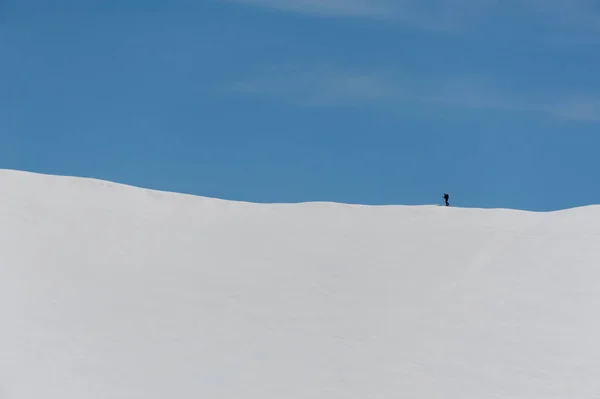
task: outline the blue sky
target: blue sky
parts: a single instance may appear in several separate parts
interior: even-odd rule
[[[535,210],[552,210],[600,202],[600,7],[590,0],[230,0],[1,0],[0,9],[0,167],[48,173],[87,176],[164,190],[260,202],[334,201],[374,204],[441,204],[443,192],[449,192],[454,205],[470,207],[504,207]]]

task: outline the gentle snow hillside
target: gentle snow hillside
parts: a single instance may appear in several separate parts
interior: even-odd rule
[[[0,399],[334,399],[372,399],[600,398],[600,208],[592,207],[549,213],[434,207],[376,207],[323,203],[275,205],[240,203],[146,190],[94,180],[0,170]]]

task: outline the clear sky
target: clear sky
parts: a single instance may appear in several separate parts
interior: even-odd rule
[[[471,207],[504,207],[537,210],[552,210],[600,202],[600,7],[590,0],[150,0],[0,0],[0,167],[5,168],[100,178],[152,188],[225,198],[263,202],[335,201],[374,204],[442,204],[442,194],[449,191],[453,205]]]

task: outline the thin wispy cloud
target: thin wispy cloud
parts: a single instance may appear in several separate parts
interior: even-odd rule
[[[571,97],[565,94],[556,94],[553,99],[544,100],[525,98],[518,93],[506,95],[496,93],[491,89],[481,88],[475,92],[468,92],[460,91],[454,94],[448,93],[436,96],[416,99],[419,101],[424,101],[435,104],[476,111],[481,110],[494,110],[512,112],[521,112],[545,114],[557,119],[575,121],[600,122],[600,101],[594,98],[577,96]]]
[[[266,71],[254,78],[234,84],[229,90],[234,93],[249,96],[277,98],[295,103],[299,105],[315,106],[362,105],[384,100],[390,100],[396,95],[393,88],[389,86],[386,78],[381,72],[371,71],[348,70],[327,66],[322,66],[314,68],[298,68],[290,67]]]
[[[243,3],[250,5],[271,8],[286,11],[297,12],[320,15],[330,15],[355,16],[385,18],[390,16],[393,12],[393,7],[390,7],[390,2],[383,0],[228,0],[232,2]]]
[[[382,107],[412,103],[432,107],[448,107],[475,112],[482,110],[490,110],[546,114],[558,119],[577,121],[600,121],[600,99],[589,95],[562,93],[557,91],[554,95],[529,93],[521,93],[517,90],[503,91],[483,79],[467,78],[446,79],[445,81],[425,81],[394,74],[384,70],[362,71],[330,67],[318,67],[316,68],[283,68],[269,71],[252,79],[236,83],[228,88],[228,93],[249,98],[272,99],[306,107],[356,107],[373,106]]]
[[[600,121],[600,100],[593,98],[573,98],[568,101],[553,105],[551,111],[556,116],[562,119],[570,120],[589,121]]]
[[[600,11],[595,0],[529,0],[511,1],[489,0],[220,0],[225,1],[275,9],[284,11],[324,16],[356,17],[384,19],[409,26],[430,30],[453,31],[485,26],[510,33],[521,28],[551,37],[555,40],[574,41],[582,41],[590,39],[590,32],[595,33],[600,31]]]
[[[270,8],[286,11],[328,16],[345,16],[384,19],[401,22],[423,28],[439,30],[449,30],[458,28],[468,21],[472,21],[497,4],[498,0],[223,0],[225,1]]]

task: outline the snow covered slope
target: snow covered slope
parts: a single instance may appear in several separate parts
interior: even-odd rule
[[[224,398],[228,399],[505,398],[600,398],[600,208],[592,207],[549,213],[433,207],[375,207],[322,203],[271,205],[232,202],[146,190],[94,180],[0,171],[0,399],[109,399]]]

